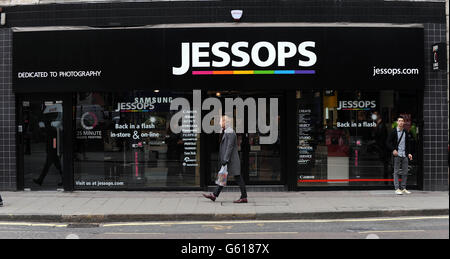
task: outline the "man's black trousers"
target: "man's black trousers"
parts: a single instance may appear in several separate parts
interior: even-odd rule
[[[238,184],[240,188],[241,194],[241,199],[246,198],[247,198],[247,196],[245,184],[243,179],[241,175],[237,175],[233,177],[235,178],[235,180]],[[220,193],[224,187],[224,186],[217,185],[215,192],[213,194],[217,197],[218,197]]]

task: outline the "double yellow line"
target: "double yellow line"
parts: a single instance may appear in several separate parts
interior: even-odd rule
[[[100,223],[100,227],[112,227],[135,226],[159,226],[182,225],[202,225],[225,224],[259,224],[282,223],[328,223],[351,222],[371,222],[394,221],[428,220],[433,219],[449,219],[448,215],[443,216],[414,217],[404,217],[382,218],[374,218],[352,219],[337,219],[309,220],[261,220],[229,221],[188,221],[166,222],[143,222],[123,223],[101,224]],[[68,226],[70,224],[38,223],[16,222],[0,222],[0,226],[14,226],[37,227],[50,227],[63,228]]]
[[[104,224],[100,226],[104,227],[111,227],[134,226],[153,226],[176,225],[201,225],[224,224],[255,224],[278,223],[327,223],[350,222],[370,222],[393,221],[404,221],[417,220],[440,219],[449,219],[449,216],[440,216],[418,217],[406,217],[384,218],[375,218],[353,219],[347,219],[313,220],[258,220],[250,221],[252,220],[240,221],[196,221],[188,222],[190,221],[180,222],[142,222],[124,223]]]
[[[54,227],[63,228],[68,226],[68,224],[55,224],[39,223],[35,223],[17,222],[0,222],[0,226],[17,226],[36,227]]]

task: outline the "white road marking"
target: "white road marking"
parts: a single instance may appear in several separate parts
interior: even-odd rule
[[[370,234],[365,238],[368,239],[380,239],[380,237],[378,235],[374,234]]]
[[[66,236],[66,239],[80,239],[78,235],[74,234],[70,234]]]
[[[357,232],[360,234],[377,233],[403,233],[420,232],[425,232],[425,230],[386,230],[384,231],[369,231]]]
[[[100,235],[165,235],[165,233],[122,233],[124,232],[118,233],[114,233],[106,232],[108,233],[104,233]]]
[[[272,235],[277,234],[298,234],[298,232],[239,232],[241,233],[238,232],[234,233],[225,233],[228,235],[261,235],[268,234]]]

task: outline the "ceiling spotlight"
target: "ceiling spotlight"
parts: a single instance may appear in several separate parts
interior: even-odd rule
[[[232,10],[231,13],[232,17],[235,21],[239,21],[241,18],[243,14],[243,10]]]
[[[6,24],[6,13],[3,12],[1,8],[0,9],[0,25],[2,25],[2,26]]]
[[[157,89],[153,91],[156,93],[159,93],[160,90]]]

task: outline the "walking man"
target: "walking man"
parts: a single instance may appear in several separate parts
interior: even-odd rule
[[[234,176],[236,182],[239,184],[241,193],[240,199],[233,202],[236,203],[247,203],[247,195],[244,181],[240,173],[240,161],[238,153],[237,136],[232,127],[232,119],[226,115],[222,116],[221,123],[223,134],[221,138],[220,146],[219,151],[219,159],[220,165],[224,166],[227,165],[228,172],[228,176]],[[210,194],[203,194],[204,197],[214,201],[216,200],[223,188],[223,186],[217,185],[215,192]]]
[[[374,116],[376,116],[375,120],[376,122],[376,126],[373,133],[373,136],[375,140],[375,151],[378,153],[379,159],[383,164],[383,174],[385,179],[388,178],[389,173],[388,166],[388,158],[390,157],[386,147],[386,143],[388,135],[388,131],[381,115],[378,111],[375,111],[373,115]]]
[[[406,190],[408,170],[408,159],[412,161],[412,156],[410,150],[410,143],[408,134],[404,128],[404,119],[402,116],[398,116],[397,121],[397,127],[393,129],[389,136],[387,143],[388,148],[391,150],[393,156],[394,162],[394,178],[395,194],[399,195],[406,194],[410,194],[410,192]],[[401,175],[401,187],[399,181],[399,175]]]
[[[61,176],[63,175],[62,168],[59,156],[57,151],[57,147],[55,145],[55,141],[57,137],[57,129],[51,125],[51,121],[46,119],[45,124],[45,129],[47,137],[46,144],[47,158],[43,169],[38,179],[33,179],[33,182],[41,186],[42,186],[44,180],[52,164],[54,164]],[[57,185],[62,187],[62,181]]]
[[[3,205],[3,203],[1,195],[0,196],[0,207],[4,206]]]

